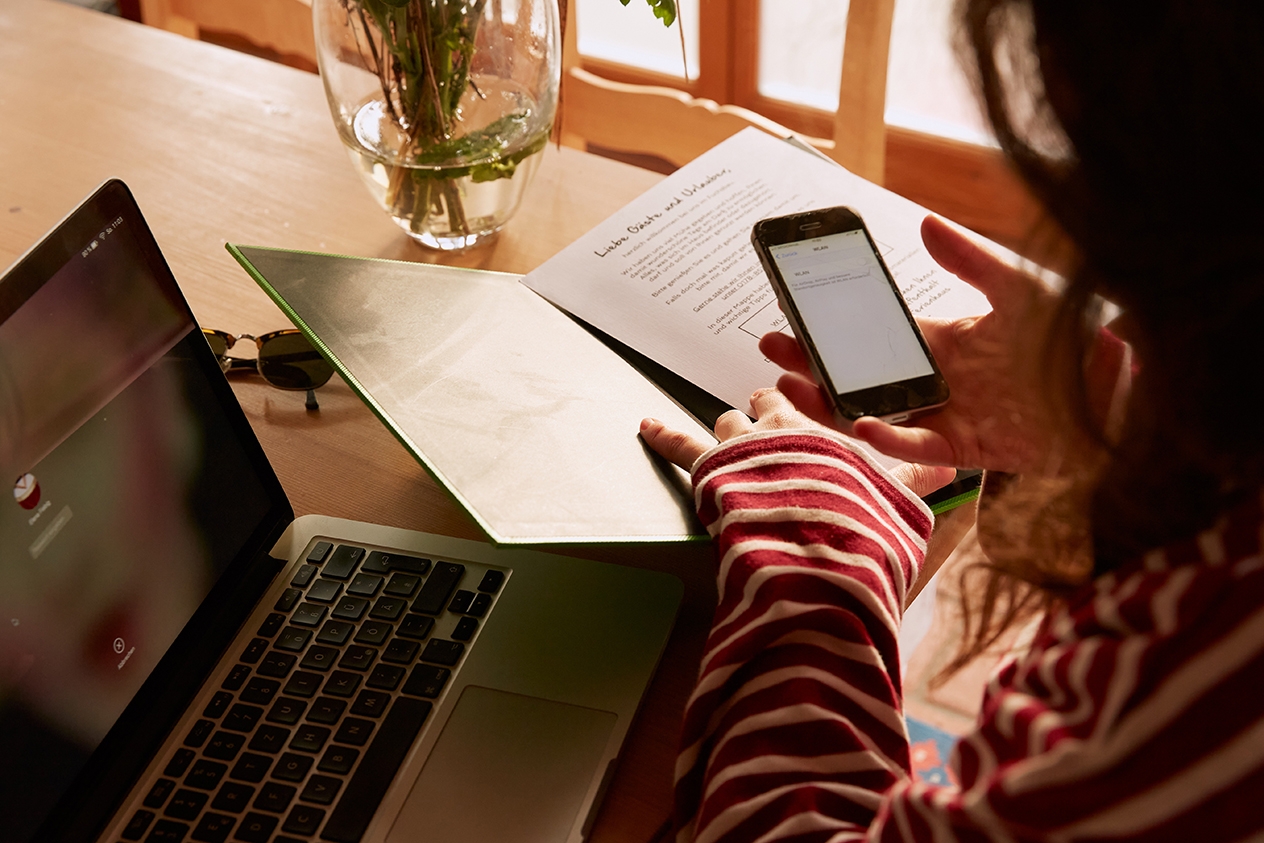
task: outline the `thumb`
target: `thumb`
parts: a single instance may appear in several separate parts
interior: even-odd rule
[[[950,483],[956,478],[956,470],[948,466],[934,466],[915,463],[902,463],[891,470],[892,475],[906,486],[918,497],[924,497]]]

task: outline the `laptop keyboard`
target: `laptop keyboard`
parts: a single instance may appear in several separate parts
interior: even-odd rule
[[[306,840],[358,843],[432,710],[491,609],[506,575],[502,570],[318,540],[180,745],[173,751],[121,834],[122,841],[224,843],[295,843]]]

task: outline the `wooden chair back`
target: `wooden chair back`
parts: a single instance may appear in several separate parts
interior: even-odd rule
[[[718,104],[673,88],[618,83],[582,69],[578,48],[576,0],[562,0],[568,4],[566,33],[563,46],[562,119],[561,142],[581,149],[588,145],[621,153],[655,156],[679,167],[739,130],[751,126],[785,138],[791,131],[744,107]],[[839,101],[834,122],[834,138],[806,139],[849,170],[881,184],[885,165],[886,126],[884,116],[888,57],[895,0],[851,0],[846,25]]]
[[[313,30],[311,0],[140,0],[141,19],[144,23],[193,38],[218,43],[315,72],[317,68],[316,51]]]

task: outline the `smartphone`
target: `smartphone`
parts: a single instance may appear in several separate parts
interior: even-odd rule
[[[943,406],[949,398],[949,388],[861,217],[849,207],[836,207],[763,220],[754,225],[751,240],[778,298],[782,310],[809,359],[813,375],[831,401],[835,415],[844,422],[870,415],[895,424]]]

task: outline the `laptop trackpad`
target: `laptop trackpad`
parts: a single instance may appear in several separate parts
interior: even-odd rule
[[[505,843],[564,843],[576,819],[617,719],[614,713],[474,686],[466,687],[386,839],[390,843],[413,843],[419,839],[442,840],[446,843]]]

